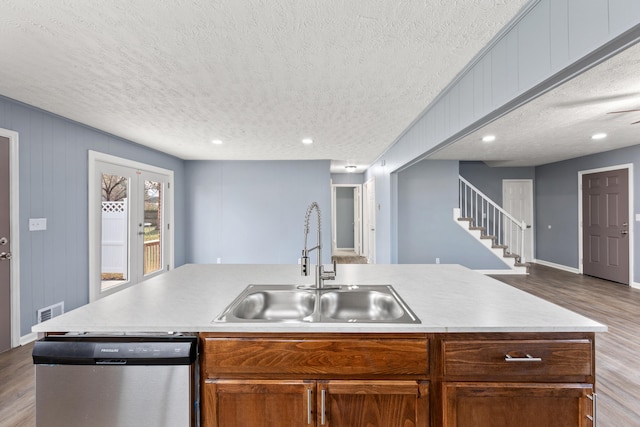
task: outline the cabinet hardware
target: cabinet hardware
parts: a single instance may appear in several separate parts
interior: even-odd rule
[[[311,406],[312,402],[311,400],[312,396],[312,392],[311,388],[307,388],[307,424],[310,425],[312,424],[312,413]]]
[[[526,354],[525,357],[514,357],[506,353],[505,357],[505,361],[508,362],[542,362],[542,358],[536,357],[531,356],[530,354]]]
[[[592,402],[592,415],[586,415],[587,418],[591,421],[592,421],[592,425],[593,427],[597,427],[597,393],[593,392],[592,395],[587,395],[587,399],[588,398],[593,401]]]
[[[326,421],[325,412],[325,403],[326,391],[327,390],[323,389],[321,391],[321,425],[325,425]]]

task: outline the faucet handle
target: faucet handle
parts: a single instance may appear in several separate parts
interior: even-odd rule
[[[301,274],[304,276],[309,276],[310,272],[309,273],[310,263],[310,259],[303,251],[303,255],[301,258]]]
[[[337,265],[335,259],[333,261],[333,271],[325,271],[323,267],[321,267],[321,271],[322,279],[325,280],[334,280],[336,276],[337,270]]]

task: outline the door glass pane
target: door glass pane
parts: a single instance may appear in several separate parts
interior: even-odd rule
[[[122,176],[103,173],[101,177],[101,213],[102,220],[101,231],[102,240],[101,281],[101,287],[103,291],[128,281],[129,263],[128,249],[129,235],[129,213],[128,200],[129,178]]]
[[[162,232],[162,205],[162,182],[145,180],[144,185],[144,241],[143,258],[144,262],[143,273],[146,275],[159,271],[162,267],[162,243],[163,239]]]

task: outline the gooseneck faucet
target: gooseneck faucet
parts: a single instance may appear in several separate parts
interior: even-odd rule
[[[317,202],[312,202],[307,209],[305,217],[304,240],[304,248],[302,252],[301,265],[301,272],[303,276],[309,276],[310,272],[310,264],[309,253],[315,250],[317,251],[317,259],[315,283],[315,289],[324,289],[324,280],[334,280],[336,275],[336,262],[333,263],[333,271],[325,271],[322,262],[321,221],[321,215],[320,208]],[[313,210],[315,210],[317,214],[317,241],[316,246],[308,249],[307,246],[307,239],[309,232],[309,227],[310,217]]]

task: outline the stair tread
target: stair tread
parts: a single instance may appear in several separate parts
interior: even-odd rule
[[[480,240],[492,240],[491,249],[502,249],[503,253],[502,257],[508,259],[512,259],[514,260],[512,269],[515,270],[524,267],[527,275],[529,273],[529,269],[530,263],[524,263],[520,262],[520,255],[507,252],[508,246],[503,244],[497,244],[497,236],[484,234],[486,231],[486,227],[473,225],[473,218],[459,217],[457,221],[464,221],[468,222],[468,230],[473,231],[480,231]]]

